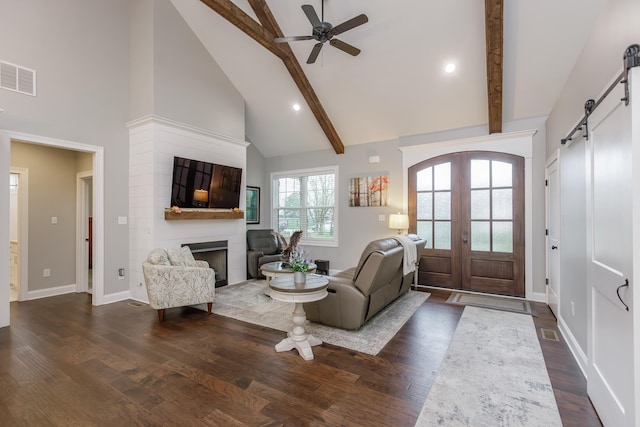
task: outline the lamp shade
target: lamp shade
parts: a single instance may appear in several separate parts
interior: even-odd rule
[[[193,200],[199,202],[208,202],[208,190],[196,189],[193,196]]]
[[[389,217],[389,228],[393,229],[397,229],[400,234],[400,230],[409,229],[409,219],[407,214],[402,214],[398,213],[396,214],[391,214]]]

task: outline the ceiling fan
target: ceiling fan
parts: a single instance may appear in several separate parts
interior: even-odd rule
[[[325,42],[329,41],[330,45],[339,49],[353,56],[357,56],[361,50],[347,43],[333,37],[368,22],[368,18],[365,14],[361,14],[334,27],[329,23],[324,21],[324,0],[322,2],[322,20],[319,18],[312,5],[302,5],[303,10],[313,27],[312,35],[275,38],[275,43],[283,43],[292,41],[309,40],[315,39],[318,43],[313,48],[307,60],[307,64],[311,64],[315,62]]]

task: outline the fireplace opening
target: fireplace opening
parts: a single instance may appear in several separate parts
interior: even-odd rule
[[[215,286],[216,288],[228,285],[227,274],[227,264],[228,260],[227,253],[227,240],[222,241],[216,241],[196,243],[186,243],[181,246],[188,246],[190,249],[195,259],[207,261],[210,267],[214,269],[215,273]]]

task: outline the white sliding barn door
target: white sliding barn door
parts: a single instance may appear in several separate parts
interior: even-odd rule
[[[634,242],[632,233],[634,228],[633,210],[632,137],[632,119],[633,103],[640,106],[640,90],[632,98],[632,105],[626,106],[620,100],[624,95],[624,85],[618,85],[589,118],[589,132],[588,151],[591,164],[588,168],[587,235],[589,321],[588,370],[588,393],[604,425],[619,427],[636,425],[635,394],[635,354],[634,307],[632,303]],[[629,287],[620,287],[627,282]]]

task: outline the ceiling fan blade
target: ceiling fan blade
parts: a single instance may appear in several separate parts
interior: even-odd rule
[[[307,60],[306,64],[314,64],[320,52],[323,45],[323,43],[317,43],[313,48]]]
[[[335,38],[330,40],[330,44],[334,47],[335,47],[353,56],[358,56],[356,55],[360,54],[361,50],[351,45]]]
[[[274,41],[276,43],[284,43],[294,41],[310,40],[313,39],[313,36],[290,36],[292,37],[287,37],[275,38]]]
[[[365,14],[361,14],[334,27],[329,31],[329,35],[337,35],[342,33],[346,31],[368,22],[368,18]]]
[[[315,10],[312,5],[302,5],[302,8],[307,17],[314,28],[321,27],[322,27],[322,24]]]

